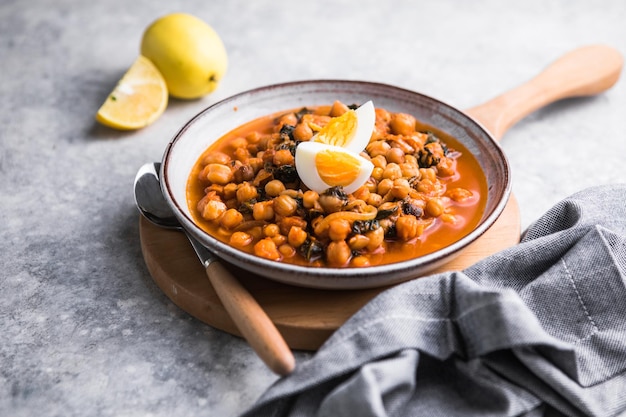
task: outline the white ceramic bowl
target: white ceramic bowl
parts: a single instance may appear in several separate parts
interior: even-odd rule
[[[169,204],[184,228],[220,258],[256,274],[288,284],[316,288],[339,289],[357,289],[384,286],[421,276],[450,260],[492,226],[503,210],[510,194],[510,169],[506,157],[497,143],[480,125],[460,111],[431,97],[389,85],[361,81],[313,80],[267,86],[238,94],[208,107],[186,123],[167,146],[162,160],[160,177],[162,190]],[[229,131],[255,118],[298,107],[329,104],[336,100],[348,103],[361,103],[371,99],[378,106],[393,112],[410,113],[423,122],[447,133],[461,141],[475,156],[487,178],[488,190],[486,207],[481,220],[473,231],[456,242],[433,253],[398,263],[360,268],[338,268],[297,266],[268,260],[245,253],[212,237],[195,224],[186,200],[186,184],[193,166],[206,148]]]

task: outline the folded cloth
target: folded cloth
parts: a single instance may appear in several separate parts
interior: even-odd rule
[[[293,374],[277,381],[244,416],[307,416],[326,417],[403,416],[612,416],[626,413],[626,184],[597,187],[580,192],[558,203],[527,230],[520,244],[496,254],[461,272],[443,273],[403,283],[381,293],[338,329],[310,360],[299,364]]]

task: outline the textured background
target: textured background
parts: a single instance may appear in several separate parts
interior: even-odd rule
[[[326,1],[299,3],[287,1],[137,1],[4,0],[0,1],[0,411],[1,416],[109,416],[234,415],[246,409],[275,379],[243,341],[198,322],[172,304],[154,285],[144,265],[139,246],[137,215],[133,205],[132,184],[137,169],[145,162],[159,160],[167,142],[185,121],[213,102],[247,89],[272,83],[311,78],[345,78],[384,82],[428,94],[463,109],[479,104],[528,79],[566,51],[591,43],[607,43],[626,53],[626,4],[621,0],[594,2],[580,0],[472,1]],[[502,143],[511,164],[524,227],[560,199],[589,186],[626,180],[626,81],[622,80],[610,92],[591,98],[566,100],[534,113],[509,131]],[[218,91],[203,99],[189,102],[172,100],[165,114],[152,126],[133,133],[119,133],[95,124],[93,116],[113,86],[137,56],[142,30],[155,18],[173,11],[191,12],[209,22],[223,38],[229,53],[230,68]],[[309,354],[298,353],[299,361]]]

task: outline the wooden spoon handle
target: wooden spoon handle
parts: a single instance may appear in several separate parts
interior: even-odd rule
[[[240,332],[260,358],[267,364],[270,369],[279,375],[283,376],[292,372],[295,366],[295,358],[285,341],[269,317],[245,287],[218,261],[212,261],[206,268],[206,273],[213,287],[224,307]]]
[[[612,87],[619,79],[623,63],[623,56],[616,50],[606,45],[592,45],[573,50],[555,61],[536,76],[527,82],[502,94],[487,102],[467,110],[466,113],[481,123],[498,140],[503,136],[505,132],[517,122],[534,111],[558,100],[571,97],[596,95]]]

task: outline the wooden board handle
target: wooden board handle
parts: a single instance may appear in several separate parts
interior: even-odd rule
[[[481,123],[498,140],[503,136],[505,132],[517,122],[534,111],[558,100],[573,97],[595,95],[608,89],[616,83],[620,76],[623,63],[623,57],[618,51],[611,47],[604,45],[592,45],[576,49],[562,56],[529,81],[485,103],[467,110],[466,113]]]
[[[295,359],[289,347],[269,317],[245,287],[218,261],[213,261],[206,267],[206,273],[215,291],[223,305],[240,332],[261,359],[267,364],[270,369],[279,375],[284,376],[292,372],[295,366]]]

